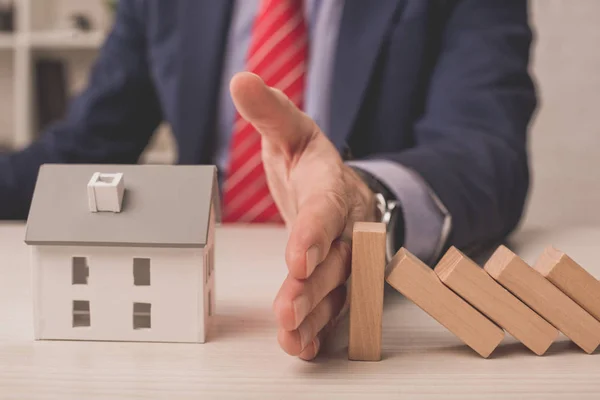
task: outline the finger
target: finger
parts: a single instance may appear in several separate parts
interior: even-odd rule
[[[350,245],[343,241],[335,241],[325,260],[320,264],[312,275],[307,280],[299,280],[289,275],[283,283],[274,301],[273,309],[280,326],[284,329],[290,331],[297,329],[302,322],[319,303],[332,291],[346,282],[350,273]]]
[[[286,262],[290,275],[298,279],[305,279],[311,275],[315,269],[325,258],[330,251],[331,244],[343,233],[347,221],[348,207],[342,194],[331,191],[310,196],[299,208],[298,213],[292,226],[286,250]]]
[[[306,361],[312,360],[318,355],[320,350],[321,344],[325,335],[325,331],[324,330],[319,333],[307,347],[300,353],[298,357]]]
[[[311,344],[319,332],[326,326],[328,322],[335,318],[340,311],[344,303],[346,295],[346,290],[345,286],[341,286],[333,291],[325,297],[307,318],[302,322],[297,330],[291,331],[280,329],[278,335],[278,340],[282,349],[289,354],[297,356]]]
[[[230,90],[235,107],[243,118],[252,124],[272,146],[288,154],[292,154],[302,151],[313,136],[320,132],[315,122],[297,108],[281,91],[267,86],[259,76],[248,72],[242,72],[235,75],[230,82]]]
[[[329,350],[340,350],[348,346],[348,325],[349,321],[347,312],[349,296],[346,294],[346,301],[342,309],[335,318],[334,318],[326,325],[306,348],[302,351],[298,357],[304,360],[308,361],[313,359],[323,350],[322,346],[326,344]],[[329,340],[329,336],[334,333],[335,332],[336,336],[334,341]]]

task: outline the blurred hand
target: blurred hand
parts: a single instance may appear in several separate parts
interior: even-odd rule
[[[338,152],[314,121],[301,111],[280,91],[266,86],[258,76],[245,72],[233,77],[230,88],[234,103],[239,113],[262,134],[262,155],[269,187],[280,212],[290,231],[286,252],[286,261],[289,272],[274,301],[274,311],[279,325],[278,340],[283,350],[307,360],[313,359],[319,352],[323,338],[344,305],[346,297],[345,281],[349,278],[352,228],[355,221],[374,221],[376,207],[373,193],[353,170],[344,164]]]

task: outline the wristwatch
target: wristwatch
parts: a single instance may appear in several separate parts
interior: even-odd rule
[[[369,173],[357,167],[351,166],[375,195],[376,206],[378,213],[376,217],[378,221],[385,224],[387,233],[386,248],[386,258],[387,262],[391,261],[396,251],[402,247],[404,243],[404,219],[401,205],[389,188]]]
[[[392,199],[386,199],[382,193],[375,193],[376,205],[379,212],[378,218],[380,222],[385,224],[387,233],[386,240],[386,261],[390,262],[396,252],[402,245],[403,239],[399,241],[398,238],[404,236],[397,233],[398,221],[398,216],[402,213],[399,209],[399,202]]]

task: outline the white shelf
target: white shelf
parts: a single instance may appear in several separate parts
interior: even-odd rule
[[[69,86],[68,91],[71,96],[86,85],[89,70],[96,54],[94,52],[100,49],[110,28],[113,18],[106,5],[106,0],[14,0],[15,8],[15,31],[11,33],[0,32],[0,145],[16,150],[27,147],[37,135],[36,128],[36,86],[34,69],[37,58],[48,56],[63,60],[67,66]],[[174,163],[176,156],[176,152],[170,129],[162,129],[165,133],[156,135],[148,150],[142,157],[142,162],[157,163]],[[83,32],[73,29],[73,15],[85,15],[91,22],[92,32]]]
[[[106,33],[101,31],[91,32],[63,31],[41,31],[39,32],[11,34],[5,33],[0,33],[0,51],[5,50],[13,50],[17,47],[21,47],[30,48],[34,50],[44,50],[48,49],[65,50],[71,49],[78,50],[96,50],[101,47],[106,37]]]
[[[83,87],[86,81],[81,78],[86,76],[94,57],[89,57],[89,53],[96,51],[101,47],[111,23],[112,18],[104,0],[14,0],[15,10],[15,33],[0,33],[0,60],[8,60],[12,64],[11,73],[0,76],[0,88],[8,88],[0,92],[0,104],[12,104],[11,108],[0,109],[0,126],[4,127],[1,133],[0,142],[5,144],[16,150],[23,148],[30,144],[37,135],[35,131],[36,109],[36,86],[34,68],[36,59],[49,55],[62,59],[68,64],[68,79],[71,86]],[[83,15],[88,18],[94,31],[89,32],[77,31],[73,26],[73,15]],[[9,70],[4,64],[2,72]],[[5,128],[9,122],[13,129]]]
[[[104,41],[106,36],[105,32],[98,31],[94,32],[62,31],[45,31],[41,32],[34,32],[24,35],[22,42],[34,49],[69,49],[92,50],[99,49]]]

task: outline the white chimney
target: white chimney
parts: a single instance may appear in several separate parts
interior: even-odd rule
[[[87,188],[89,210],[92,212],[101,212],[105,211],[112,212],[120,212],[124,193],[124,182],[123,173],[103,173],[95,172],[88,183]]]

